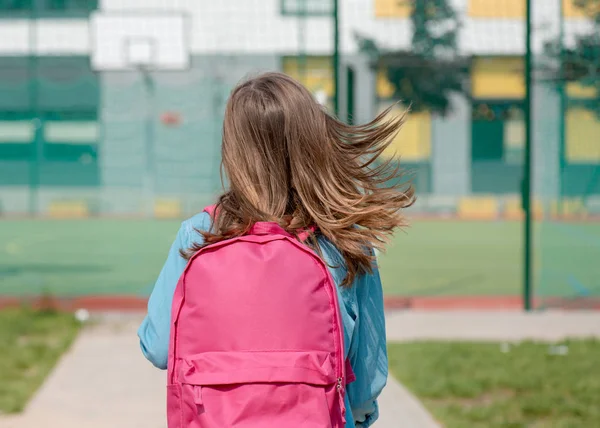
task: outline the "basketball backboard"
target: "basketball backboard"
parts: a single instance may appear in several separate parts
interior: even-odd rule
[[[188,18],[184,13],[162,12],[149,12],[113,13],[97,12],[92,15],[90,28],[91,34],[91,58],[92,68],[99,71],[133,71],[142,69],[149,71],[170,71],[189,69],[190,61],[189,32]]]

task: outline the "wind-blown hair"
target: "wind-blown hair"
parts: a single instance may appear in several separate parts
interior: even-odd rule
[[[307,89],[291,78],[281,73],[266,73],[239,84],[232,92],[226,107],[222,140],[222,165],[229,182],[228,189],[219,197],[211,231],[202,231],[204,243],[181,251],[188,258],[203,246],[242,235],[257,221],[276,222],[293,235],[312,226],[336,246],[345,260],[347,272],[343,285],[351,285],[356,275],[372,271],[372,248],[382,250],[395,229],[407,225],[400,210],[412,205],[415,199],[411,184],[398,184],[401,173],[396,159],[380,160],[380,156],[392,141],[404,122],[404,115],[388,119],[389,108],[366,125],[349,126],[328,114]],[[314,234],[306,243],[318,250]]]

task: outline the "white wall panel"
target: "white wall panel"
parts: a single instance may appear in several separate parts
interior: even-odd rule
[[[101,10],[110,13],[131,13],[137,11],[141,14],[160,11],[179,11],[189,15],[193,24],[190,35],[192,54],[220,53],[239,54],[275,53],[280,54],[299,52],[299,29],[304,25],[305,45],[308,52],[314,54],[327,54],[332,52],[332,21],[325,17],[309,17],[303,25],[298,18],[280,15],[280,0],[102,0],[100,4]],[[405,18],[375,18],[374,13],[374,0],[341,0],[340,16],[342,49],[346,52],[356,52],[355,32],[375,39],[385,49],[409,48],[411,36],[411,21]],[[519,54],[524,51],[525,26],[523,20],[507,19],[471,19],[465,16],[459,44],[466,54],[484,55]],[[90,48],[90,36],[86,20],[71,20],[42,19],[38,26],[38,52],[44,55],[63,55],[88,53]],[[544,42],[558,35],[558,1],[534,0],[534,51],[540,52]],[[3,20],[0,26],[0,55],[28,54],[28,20]],[[583,20],[567,19],[565,25],[566,41],[571,44],[575,39],[575,34],[590,31],[591,25]],[[468,9],[468,0],[451,0],[463,17]]]

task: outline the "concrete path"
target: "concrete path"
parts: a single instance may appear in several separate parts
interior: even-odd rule
[[[600,337],[600,311],[551,311],[527,313],[510,311],[504,312],[500,311],[484,312],[471,311],[461,312],[457,311],[439,312],[399,311],[388,313],[386,319],[388,341],[436,340],[512,341],[530,340],[549,341],[558,341],[568,337],[575,338]]]
[[[380,409],[380,416],[377,422],[373,426],[377,428],[439,428],[440,426],[417,398],[398,382],[394,378],[390,376],[387,384],[382,394],[379,398],[378,402]]]
[[[5,428],[138,428],[165,428],[165,372],[155,369],[142,357],[135,332],[141,320],[138,316],[110,316],[97,325],[88,326],[80,335],[69,352],[64,357],[43,386],[33,398],[22,417],[0,418],[0,427]],[[380,399],[380,420],[373,426],[381,428],[427,428],[436,426],[417,400],[394,380],[390,379],[384,393]]]
[[[141,319],[137,316],[110,320],[85,329],[40,390],[32,399],[22,417],[13,419],[7,425],[0,419],[0,426],[5,428],[165,428],[165,392],[166,376],[164,372],[155,369],[142,358],[135,333]]]
[[[141,357],[135,332],[140,321],[139,316],[106,317],[102,323],[86,328],[30,403],[23,416],[0,419],[0,427],[5,428],[134,428],[165,428],[165,373],[155,369]],[[537,339],[546,340],[559,340],[567,336],[581,337],[600,336],[600,313],[574,313],[548,312],[537,314],[468,312],[464,313],[397,312],[388,314],[388,338],[392,341],[402,341],[426,339],[505,340]],[[402,386],[391,378],[380,400],[381,419],[375,424],[375,428],[434,428],[438,425],[417,400]]]

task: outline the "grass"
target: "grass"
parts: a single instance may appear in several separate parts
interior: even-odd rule
[[[390,371],[420,399],[436,418],[448,428],[505,428],[532,427],[557,428],[600,427],[600,408],[597,401],[600,396],[600,371],[596,368],[600,354],[600,340],[573,340],[563,343],[568,346],[568,355],[551,355],[548,344],[525,342],[511,347],[508,352],[501,352],[500,344],[427,342],[389,345]]]
[[[151,289],[179,227],[180,221],[91,219],[87,220],[0,220],[0,295],[14,295],[50,293],[61,296],[100,294],[147,295]],[[379,257],[385,291],[391,295],[516,295],[520,293],[522,271],[521,224],[517,222],[418,221],[405,233],[399,233],[387,252]],[[547,295],[600,294],[600,223],[578,224],[542,223],[536,229],[537,293]]]
[[[73,315],[53,312],[41,312],[24,309],[6,309],[0,311],[0,373],[0,413],[14,413],[22,411],[28,400],[39,387],[59,358],[72,342],[78,330],[78,324]]]

